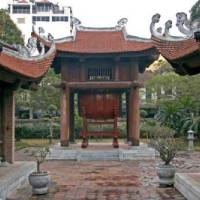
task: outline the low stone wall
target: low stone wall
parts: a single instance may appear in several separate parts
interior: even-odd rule
[[[35,162],[29,161],[31,162],[15,162],[15,164],[11,164],[7,166],[9,167],[1,167],[0,172],[0,199],[5,200],[7,196],[18,189],[28,181],[28,177],[31,172],[36,171],[36,162]]]
[[[200,200],[200,173],[176,173],[175,178],[175,188],[188,200]]]

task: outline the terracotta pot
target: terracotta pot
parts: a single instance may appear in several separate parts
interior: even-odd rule
[[[174,185],[174,179],[176,170],[174,166],[170,164],[168,165],[160,164],[156,166],[157,174],[159,178],[159,181],[160,185]]]
[[[47,186],[49,182],[50,178],[50,176],[48,172],[37,173],[35,172],[29,175],[29,181],[33,188],[32,189],[33,194],[46,194],[48,190],[48,187]]]

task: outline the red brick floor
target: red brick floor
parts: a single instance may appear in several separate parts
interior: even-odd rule
[[[179,192],[172,188],[162,188],[158,186],[155,167],[160,161],[160,159],[156,159],[155,161],[150,160],[115,162],[83,162],[61,161],[50,161],[42,165],[43,170],[49,171],[51,175],[48,194],[37,196],[31,194],[31,188],[28,183],[23,187],[9,197],[8,200],[26,200],[30,199],[45,200],[66,200],[122,200],[182,200],[184,199]],[[177,172],[193,172],[195,173],[200,172],[200,152],[190,153],[191,154],[181,152],[173,163],[177,168]],[[16,152],[16,160],[32,160],[32,158],[23,153],[23,151]]]

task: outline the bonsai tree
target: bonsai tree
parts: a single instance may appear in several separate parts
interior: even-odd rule
[[[160,157],[164,162],[164,164],[160,164],[156,166],[157,174],[159,178],[158,182],[159,180],[160,185],[174,185],[174,178],[176,170],[174,166],[170,164],[171,160],[175,157],[176,153],[179,151],[180,147],[180,141],[179,143],[176,139],[175,141],[174,134],[175,134],[173,130],[167,127],[158,127],[154,126],[156,127],[152,127],[152,136],[149,143],[150,146],[159,152],[160,156]]]
[[[29,181],[32,186],[32,193],[35,194],[46,194],[48,190],[48,186],[47,186],[49,182],[50,178],[50,176],[48,172],[44,172],[40,170],[40,165],[44,162],[47,155],[50,151],[49,147],[43,147],[37,150],[30,150],[26,152],[28,152],[30,156],[34,156],[36,158],[37,162],[37,172],[34,172],[29,175]]]
[[[42,147],[42,148],[35,150],[27,150],[26,152],[31,156],[35,157],[35,158],[37,162],[37,172],[35,173],[42,173],[41,169],[40,171],[40,166],[43,162],[44,164],[45,159],[47,155],[50,151],[50,148],[48,147]]]
[[[160,153],[160,157],[164,162],[165,165],[169,165],[171,161],[179,150],[181,145],[179,141],[175,140],[174,136],[175,132],[171,129],[170,128],[161,126],[162,127],[151,127],[153,128],[150,141],[149,144],[150,146]]]

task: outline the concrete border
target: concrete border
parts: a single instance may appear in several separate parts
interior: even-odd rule
[[[28,181],[28,177],[31,172],[36,171],[36,162],[29,161],[31,162],[15,162],[15,164],[9,164],[8,167],[1,167],[0,170],[0,199],[5,200],[7,196],[18,189]]]
[[[194,174],[200,175],[200,173],[176,173],[175,178],[175,188],[188,200],[200,200],[200,183],[195,180],[191,177],[189,176],[192,174],[196,175]]]

